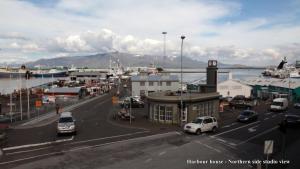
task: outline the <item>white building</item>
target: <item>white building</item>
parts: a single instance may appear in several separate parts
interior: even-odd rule
[[[218,92],[224,97],[234,97],[237,95],[243,95],[246,97],[250,97],[252,93],[252,88],[251,86],[232,79],[232,74],[230,71],[229,74],[228,80],[222,82],[217,85],[217,92]]]
[[[158,74],[142,75],[143,74],[134,76],[131,77],[132,89],[132,96],[139,96],[144,95],[148,96],[148,92],[149,93],[157,91],[176,91],[180,90],[180,86],[179,79],[177,75],[162,74]]]

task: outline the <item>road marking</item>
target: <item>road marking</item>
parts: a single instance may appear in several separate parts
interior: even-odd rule
[[[224,133],[228,133],[239,129],[247,127],[251,125],[259,123],[261,121],[257,121],[257,122],[250,123],[246,125],[235,128],[230,130],[219,133],[213,136],[216,136],[214,137],[221,135],[226,134]]]
[[[145,163],[150,163],[148,162],[152,161],[152,158],[148,158],[150,159],[145,160]]]
[[[30,150],[19,151],[10,153],[6,153],[5,155],[11,155],[23,153],[31,152],[40,150],[45,149],[47,149],[52,147],[54,146],[46,146],[48,147],[44,147]]]
[[[223,152],[222,151],[213,147],[210,146],[199,141],[196,141],[196,143],[200,144],[206,147],[219,153]]]
[[[50,142],[38,143],[34,144],[30,144],[18,146],[3,148],[4,151],[6,151],[18,149],[27,148],[40,146],[53,144],[58,143],[64,142],[71,141],[74,139],[74,136],[70,137],[72,138],[67,139],[63,139]]]
[[[159,153],[159,156],[161,156],[165,154],[166,152],[167,151],[162,151],[164,152]]]
[[[234,122],[230,125],[232,126],[238,123]]]
[[[231,143],[227,143],[232,146],[236,146],[237,144],[230,142]]]
[[[277,116],[278,115],[272,115],[271,117],[273,118]]]
[[[224,143],[228,142],[227,141],[219,138],[217,139],[215,139]]]
[[[33,156],[25,158],[14,160],[4,162],[0,162],[0,165],[8,164],[23,161],[37,158],[42,157],[53,155],[56,155],[69,152],[74,151],[81,149],[85,149],[92,148],[100,147],[113,144],[126,142],[131,141],[133,141],[144,138],[158,137],[158,136],[174,134],[174,133],[178,135],[180,133],[178,132],[167,132],[169,133],[165,133],[153,135],[142,137],[135,138],[124,140],[117,141],[113,142],[100,144],[91,146],[87,146],[74,149],[66,150],[55,152],[43,154],[35,156]]]
[[[264,113],[267,115],[271,114],[271,112],[267,112],[269,113]]]
[[[270,132],[278,128],[278,126],[276,126],[274,127],[269,129],[265,131],[254,136],[249,138],[246,140],[239,143],[237,144],[239,145],[243,144],[255,138]]]
[[[264,120],[268,120],[270,118],[266,117],[268,118],[264,118]]]
[[[118,135],[107,137],[98,138],[94,139],[80,141],[76,141],[69,144],[73,145],[71,144],[77,144],[90,142],[95,141],[104,140],[108,139],[121,137],[134,135],[137,134],[147,133],[151,131],[142,131],[140,132],[130,133],[126,134]]]
[[[250,132],[251,133],[256,131],[256,128],[260,125],[255,125],[257,126],[254,126],[250,128],[248,128],[248,132]]]
[[[226,128],[232,126],[230,125],[226,125],[222,127],[220,128]]]

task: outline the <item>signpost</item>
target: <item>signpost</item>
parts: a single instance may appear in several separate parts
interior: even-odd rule
[[[42,101],[40,100],[36,100],[35,103],[35,107],[37,108],[38,112],[38,118],[39,116],[39,110],[42,105]]]
[[[268,157],[270,153],[271,155],[273,153],[273,149],[274,141],[272,140],[265,140],[264,147],[264,154],[268,155],[267,156],[267,161],[268,161]],[[268,162],[266,164],[266,169],[268,169]]]

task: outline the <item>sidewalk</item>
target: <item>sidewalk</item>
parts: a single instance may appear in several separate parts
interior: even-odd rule
[[[12,129],[25,129],[39,127],[44,126],[50,124],[54,122],[58,119],[59,115],[55,113],[57,112],[55,111],[51,111],[38,117],[33,118],[27,121],[23,121],[19,123],[14,123],[9,127]],[[80,106],[87,103],[102,97],[106,96],[108,94],[102,94],[104,95],[97,96],[72,105],[64,107],[63,111],[71,111]]]

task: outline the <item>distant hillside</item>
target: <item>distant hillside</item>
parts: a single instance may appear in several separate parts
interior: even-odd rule
[[[28,67],[32,67],[36,65],[46,65],[50,67],[55,66],[66,66],[70,67],[72,65],[79,67],[102,68],[109,68],[109,62],[111,56],[115,60],[119,59],[121,64],[126,67],[129,66],[149,66],[150,64],[157,63],[157,65],[166,68],[180,68],[180,57],[168,57],[164,58],[161,56],[155,57],[157,56],[145,55],[137,55],[125,53],[103,53],[105,54],[100,54],[85,56],[63,57],[48,59],[42,59],[32,62],[25,63]],[[183,68],[193,68],[206,67],[208,64],[203,62],[194,60],[188,57],[183,57]]]

